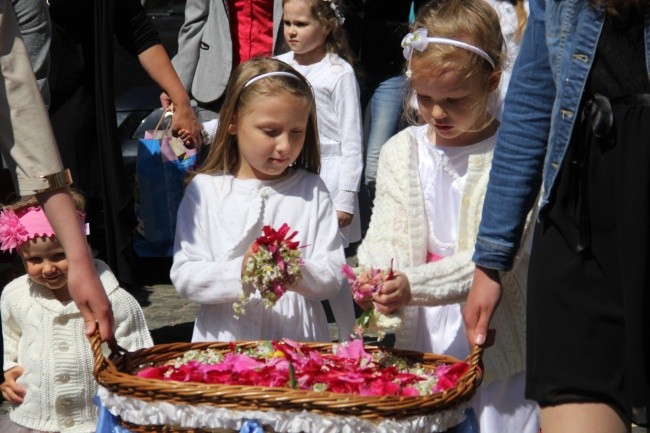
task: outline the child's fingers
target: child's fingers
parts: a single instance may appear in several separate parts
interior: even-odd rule
[[[393,279],[385,282],[381,285],[379,292],[381,294],[389,295],[399,290],[399,285],[397,281],[398,280]]]
[[[398,311],[401,307],[401,303],[397,301],[392,301],[385,303],[381,304],[377,303],[374,304],[375,310],[383,314],[390,314]]]
[[[375,305],[380,304],[378,305],[386,306],[391,305],[398,304],[402,303],[404,296],[399,290],[397,290],[390,293],[377,293],[373,298]]]
[[[16,384],[17,385],[12,386],[11,389],[16,396],[22,400],[25,397],[26,393],[26,389]]]
[[[26,392],[22,387],[18,387],[17,385],[13,386],[9,384],[5,383],[2,387],[2,395],[4,399],[14,404],[18,404],[22,403]]]

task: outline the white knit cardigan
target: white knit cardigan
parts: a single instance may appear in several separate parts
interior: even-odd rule
[[[63,433],[95,433],[97,421],[97,407],[91,402],[97,388],[92,371],[93,358],[89,343],[83,332],[83,320],[77,307],[72,301],[64,305],[54,297],[52,290],[31,281],[26,274],[15,279],[4,288],[1,298],[2,327],[4,342],[4,371],[19,365],[25,370],[16,382],[28,390],[23,403],[13,408],[9,415],[11,420],[30,429],[46,431],[59,431]],[[115,319],[115,336],[119,345],[130,351],[153,345],[142,310],[136,300],[121,287],[105,262],[94,260],[101,281],[111,302]]]
[[[369,229],[357,253],[360,265],[387,268],[393,258],[395,269],[404,272],[409,280],[413,299],[404,311],[404,324],[396,335],[396,348],[413,349],[415,344],[418,308],[412,306],[432,306],[464,302],[469,291],[475,266],[471,260],[481,215],[492,159],[492,151],[470,156],[465,186],[462,194],[456,250],[456,254],[433,263],[426,263],[428,233],[424,203],[418,170],[418,154],[413,126],[402,131],[388,141],[381,151],[378,168],[376,197]],[[503,296],[490,325],[497,331],[495,345],[484,352],[485,382],[503,378],[524,370],[525,364],[525,291],[528,254],[526,250],[516,259],[513,271],[502,274]]]

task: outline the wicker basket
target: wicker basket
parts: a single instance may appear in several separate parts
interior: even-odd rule
[[[433,395],[413,397],[393,396],[364,396],[283,388],[210,384],[186,382],[165,381],[134,376],[130,373],[144,365],[162,363],[176,358],[190,350],[213,349],[221,351],[230,351],[230,343],[181,343],[163,344],[132,352],[115,353],[107,360],[103,355],[99,338],[96,333],[90,340],[94,357],[94,374],[97,382],[112,393],[149,402],[164,401],[175,404],[208,405],[235,410],[280,411],[307,411],[330,415],[353,416],[372,421],[380,421],[388,418],[397,419],[421,415],[454,407],[467,400],[471,397],[482,379],[482,370],[479,366],[483,349],[476,346],[466,360],[470,367],[460,379],[455,387]],[[425,368],[435,368],[438,364],[459,362],[459,359],[449,356],[365,346],[367,352],[386,351],[419,363]],[[123,425],[135,432],[197,432],[210,431],[193,428],[174,428],[162,426],[139,426],[122,422]],[[331,352],[331,343],[300,343],[317,350]],[[255,341],[234,343],[243,348],[252,348],[260,343]]]

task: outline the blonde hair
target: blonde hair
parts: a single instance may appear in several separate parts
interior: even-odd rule
[[[275,59],[261,57],[252,59],[239,65],[232,73],[227,86],[223,105],[220,111],[219,123],[214,141],[202,166],[189,176],[188,181],[195,175],[199,173],[214,174],[224,174],[232,172],[239,160],[239,154],[236,135],[232,135],[228,132],[228,128],[237,115],[242,115],[262,97],[284,93],[303,99],[307,102],[310,111],[307,122],[305,142],[301,151],[293,166],[318,174],[320,170],[320,155],[315,102],[311,88],[306,79],[291,67],[285,63]],[[287,72],[296,76],[274,75],[246,84],[252,79],[262,74],[280,71]]]
[[[477,103],[487,107],[491,87],[490,82],[495,74],[500,74],[506,61],[505,43],[496,11],[485,0],[434,0],[421,8],[412,26],[413,30],[425,28],[429,37],[439,37],[461,41],[480,48],[492,59],[495,65],[494,69],[487,60],[468,50],[450,45],[430,42],[424,51],[413,50],[410,64],[411,72],[411,80],[417,78],[430,78],[433,71],[439,72],[450,69],[464,69],[469,71],[464,79],[479,79],[484,83],[485,95]],[[406,110],[406,118],[413,123],[418,123],[417,114],[410,110]],[[407,101],[407,109],[411,101]]]
[[[314,18],[324,26],[329,26],[330,30],[325,39],[324,44],[326,52],[336,54],[344,60],[354,67],[356,62],[348,43],[346,34],[342,24],[331,6],[333,4],[337,9],[341,17],[344,17],[343,0],[283,0],[283,6],[290,1],[301,1],[309,6],[311,14]],[[286,49],[290,49],[287,44]]]
[[[528,18],[528,13],[524,4],[524,0],[516,0],[515,5],[514,5],[517,17],[517,28],[515,34],[515,41],[521,41],[527,24]]]

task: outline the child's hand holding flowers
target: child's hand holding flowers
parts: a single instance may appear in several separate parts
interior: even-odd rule
[[[245,306],[250,300],[255,290],[259,291],[266,308],[272,308],[280,297],[290,288],[296,284],[302,277],[301,270],[302,259],[298,248],[300,242],[291,240],[299,233],[295,231],[288,236],[289,226],[285,223],[277,231],[269,226],[263,226],[263,235],[257,238],[245,254],[242,264],[242,283],[243,293],[239,301],[233,304],[233,309],[236,317],[243,315],[245,311]]]
[[[408,299],[410,299],[410,289],[407,278],[402,274],[395,274],[392,269],[392,264],[388,272],[373,268],[367,269],[362,267],[354,269],[347,264],[342,266],[342,272],[348,280],[355,301],[364,311],[358,319],[353,337],[359,337],[369,331],[376,333],[378,340],[382,340],[387,332],[395,332],[403,323],[399,312],[392,314],[399,307],[391,308],[403,299],[403,292],[395,293],[395,287],[402,287],[405,281],[408,292]],[[389,281],[388,291],[384,294],[384,287]],[[396,275],[401,277],[398,281],[394,281]],[[379,300],[381,304],[375,302]]]
[[[390,314],[396,312],[411,300],[411,293],[409,280],[406,275],[400,272],[394,272],[394,278],[386,281],[381,285],[378,291],[373,294],[374,307],[376,311],[385,314]]]

